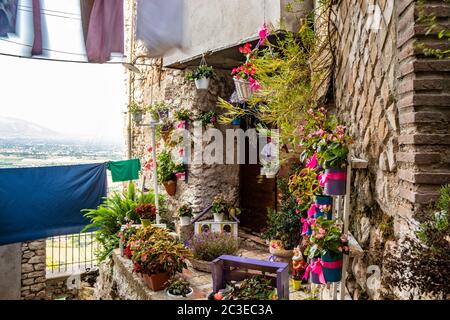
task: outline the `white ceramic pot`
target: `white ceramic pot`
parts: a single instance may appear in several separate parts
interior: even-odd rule
[[[195,84],[197,89],[200,90],[204,90],[208,89],[209,85],[209,78],[203,77],[203,78],[195,80]]]
[[[134,112],[133,114],[132,112],[133,121],[136,122],[142,122],[143,117],[143,113],[141,112]]]
[[[191,217],[187,216],[182,216],[184,217],[180,217],[180,224],[181,226],[185,226],[190,225]]]
[[[249,99],[252,94],[252,90],[251,90],[249,82],[245,80],[234,78],[234,82],[236,90],[237,95],[239,100],[241,101],[245,101]]]
[[[175,295],[171,294],[166,288],[166,293],[168,297],[168,300],[185,300],[189,299],[192,295],[193,294],[193,290],[190,286],[190,293],[187,294],[186,297],[184,297],[179,295]]]
[[[224,215],[222,212],[221,214],[217,213],[213,213],[214,217],[214,221],[216,222],[220,222],[224,221]]]

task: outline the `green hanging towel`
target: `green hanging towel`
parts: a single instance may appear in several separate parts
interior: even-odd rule
[[[135,180],[139,178],[139,172],[141,168],[140,161],[139,159],[130,159],[132,160],[114,161],[108,163],[107,168],[111,171],[112,177],[112,181],[115,182]]]

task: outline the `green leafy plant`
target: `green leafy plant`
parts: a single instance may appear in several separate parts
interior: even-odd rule
[[[100,248],[96,254],[97,258],[102,261],[109,257],[114,249],[118,247],[119,243],[119,232],[122,225],[134,221],[138,221],[139,217],[135,212],[136,207],[140,204],[145,203],[154,203],[154,197],[153,193],[144,194],[136,192],[134,183],[130,183],[127,191],[121,192],[114,192],[104,199],[103,203],[95,209],[83,209],[81,213],[90,220],[90,224],[85,227],[82,232],[92,229],[95,229],[95,239],[99,242]],[[160,196],[160,210],[165,211],[165,198]]]
[[[274,279],[267,277],[263,275],[258,275],[251,277],[247,278],[237,283],[233,284],[227,284],[226,288],[217,293],[214,293],[210,295],[209,299],[214,300],[277,300],[278,298],[276,287],[274,285]]]
[[[192,253],[194,258],[198,260],[208,261],[212,261],[218,257],[222,255],[235,255],[238,250],[238,242],[232,235],[225,233],[206,232],[196,235],[188,242],[188,246]]]
[[[279,205],[277,210],[269,208],[267,218],[267,227],[263,234],[263,238],[269,240],[280,240],[284,249],[291,250],[295,248],[300,242],[302,238],[300,230],[302,229],[302,221],[301,223],[302,212],[299,210],[296,197],[290,192],[287,179],[283,178],[278,178],[279,201]]]
[[[212,78],[215,74],[213,66],[201,65],[194,70],[186,74],[186,79],[191,81],[198,80],[202,78]]]
[[[327,220],[322,217],[318,217],[312,225],[312,234],[309,240],[309,244],[304,253],[311,259],[316,257],[320,257],[328,253],[333,256],[339,255],[344,253],[348,255],[349,251],[347,236],[342,234],[341,227],[338,225],[336,220]]]
[[[222,194],[220,193],[214,197],[212,204],[212,212],[220,214],[226,213],[228,208],[228,205],[225,200]]]
[[[289,191],[300,200],[299,204],[306,206],[310,204],[314,196],[321,195],[323,190],[319,182],[318,177],[318,173],[317,169],[305,168],[299,172],[290,176],[289,181]],[[306,209],[306,207],[303,208]]]
[[[136,207],[135,211],[141,219],[146,219],[155,220],[156,216],[156,208],[153,204],[147,203],[149,204],[141,204],[137,207]]]
[[[144,111],[137,103],[133,102],[128,105],[128,111],[131,113],[135,113],[144,112]]]
[[[161,184],[168,181],[172,181],[176,179],[175,173],[176,171],[176,166],[172,159],[171,155],[169,150],[162,150],[157,156],[157,170],[158,180]]]
[[[211,124],[215,125],[217,122],[217,116],[215,112],[216,111],[211,110],[209,111],[202,111],[196,120],[202,122],[202,125],[207,126],[205,125]]]
[[[191,217],[193,216],[193,212],[192,207],[187,204],[184,204],[180,206],[177,211],[179,217]]]
[[[185,259],[189,257],[191,252],[170,235],[167,229],[161,228],[154,226],[149,226],[139,230],[136,234],[130,241],[128,245],[132,253],[131,259],[134,265],[133,271],[136,272],[151,275],[167,272],[172,276],[179,272],[182,272],[187,266]]]
[[[153,104],[149,106],[148,106],[146,110],[149,111],[153,119],[157,121],[162,120],[161,118],[167,118],[168,114],[171,109],[170,105],[164,102],[157,102]]]
[[[190,120],[191,114],[190,110],[186,109],[187,108],[183,108],[175,111],[174,112],[175,119],[179,121],[183,121]]]
[[[189,281],[186,280],[182,278],[175,278],[170,280],[169,279],[167,290],[170,294],[180,296],[186,297],[186,295],[192,292]]]

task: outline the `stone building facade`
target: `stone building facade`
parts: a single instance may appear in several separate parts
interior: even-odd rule
[[[46,240],[39,240],[37,241],[31,241],[22,243],[22,259],[21,272],[22,276],[21,285],[21,297],[26,300],[43,299],[46,297]]]
[[[437,198],[439,185],[450,182],[450,84],[450,61],[424,56],[417,48],[417,42],[423,42],[433,48],[441,48],[446,45],[444,41],[438,41],[434,33],[425,35],[427,29],[418,23],[419,5],[415,0],[343,0],[334,2],[334,23],[340,36],[333,41],[335,64],[332,83],[337,116],[348,126],[354,142],[351,147],[352,156],[369,161],[367,169],[355,170],[352,184],[351,231],[365,252],[364,256],[352,259],[348,283],[349,294],[356,299],[419,298],[421,290],[404,290],[385,282],[385,277],[390,271],[385,268],[386,256],[399,250],[404,238],[413,236],[420,222],[431,215],[427,206]],[[129,93],[132,100],[142,104],[164,101],[178,108],[185,107],[197,114],[202,110],[216,109],[217,97],[229,97],[234,89],[228,70],[219,70],[208,91],[197,91],[192,83],[185,80],[185,71],[158,67],[159,61],[143,58],[145,62],[156,66],[139,66],[141,73],[129,73]],[[201,165],[189,167],[188,183],[179,183],[179,190],[170,203],[189,202],[194,206],[195,213],[201,211],[219,190],[237,200],[239,184],[239,166]],[[148,159],[147,147],[151,144],[149,130],[129,122],[132,134],[130,144],[133,156]],[[449,25],[450,7],[448,3],[433,2],[424,6],[426,13],[434,13],[442,23]],[[132,57],[145,56],[146,52],[139,42],[134,42]],[[132,34],[129,17],[127,35]]]

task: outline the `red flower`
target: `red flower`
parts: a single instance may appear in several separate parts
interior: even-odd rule
[[[251,52],[251,47],[252,47],[251,43],[246,43],[245,45],[239,48],[239,51],[244,54],[250,54]]]

